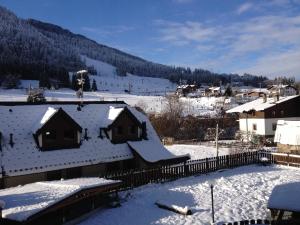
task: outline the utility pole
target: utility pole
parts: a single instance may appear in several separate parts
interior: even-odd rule
[[[219,148],[218,144],[219,134],[219,127],[217,122],[216,127],[216,135],[215,139],[216,147],[216,154],[217,152],[216,157],[218,157],[219,153],[219,149],[217,148]]]

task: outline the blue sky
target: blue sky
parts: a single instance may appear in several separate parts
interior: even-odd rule
[[[115,47],[146,59],[165,64],[187,66],[208,69],[215,72],[235,72],[242,73],[247,72],[272,77],[285,75],[295,77],[300,81],[300,0],[270,0],[266,1],[258,0],[247,1],[231,0],[98,0],[0,0],[0,5],[4,6],[16,13],[20,18],[33,18],[59,25],[76,33],[82,34],[100,43]]]

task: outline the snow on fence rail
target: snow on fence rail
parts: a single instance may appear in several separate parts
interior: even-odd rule
[[[249,152],[231,155],[228,155],[197,160],[190,160],[183,164],[174,165],[170,166],[165,166],[157,167],[150,169],[138,170],[120,171],[107,174],[104,176],[108,179],[113,179],[122,180],[123,184],[122,189],[127,189],[132,188],[146,184],[151,183],[164,182],[174,180],[179,178],[186,177],[193,175],[197,175],[204,174],[224,169],[234,168],[235,167],[252,164],[259,163],[259,159],[260,155],[258,151],[253,152]]]

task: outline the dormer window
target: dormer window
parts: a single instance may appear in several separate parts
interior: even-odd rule
[[[46,131],[44,136],[47,141],[52,141],[56,140],[56,131],[52,130],[53,131]]]
[[[131,126],[129,126],[129,133],[131,134],[135,134],[137,129],[137,127],[133,125]]]
[[[64,132],[64,139],[71,140],[75,139],[76,135],[74,130],[70,129],[66,130]]]
[[[123,127],[121,126],[117,126],[117,133],[118,135],[122,135],[123,133]]]
[[[135,116],[127,107],[123,108],[114,108],[112,107],[109,112],[109,116],[107,117],[113,122],[106,128],[107,132],[110,139],[113,143],[124,143],[128,141],[137,141],[142,139],[142,124]]]
[[[73,148],[78,148],[80,145],[80,141],[81,137],[82,129],[79,124],[70,117],[62,108],[56,109],[49,107],[40,121],[37,125],[34,135],[37,142],[39,148],[44,151]]]

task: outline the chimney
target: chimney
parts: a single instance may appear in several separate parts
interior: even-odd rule
[[[142,138],[147,140],[148,138],[147,137],[146,126],[146,122],[142,122]]]
[[[277,91],[274,96],[274,102],[275,102],[279,101],[280,97],[279,93]]]
[[[9,143],[11,147],[13,147],[15,143],[13,141],[13,135],[14,134],[10,133],[10,139]]]
[[[99,138],[103,139],[102,130],[102,128],[99,128],[99,133],[98,138]]]
[[[84,139],[87,140],[89,139],[88,134],[88,130],[89,129],[85,128]]]
[[[266,103],[267,101],[267,96],[264,92],[263,97],[263,103]]]

